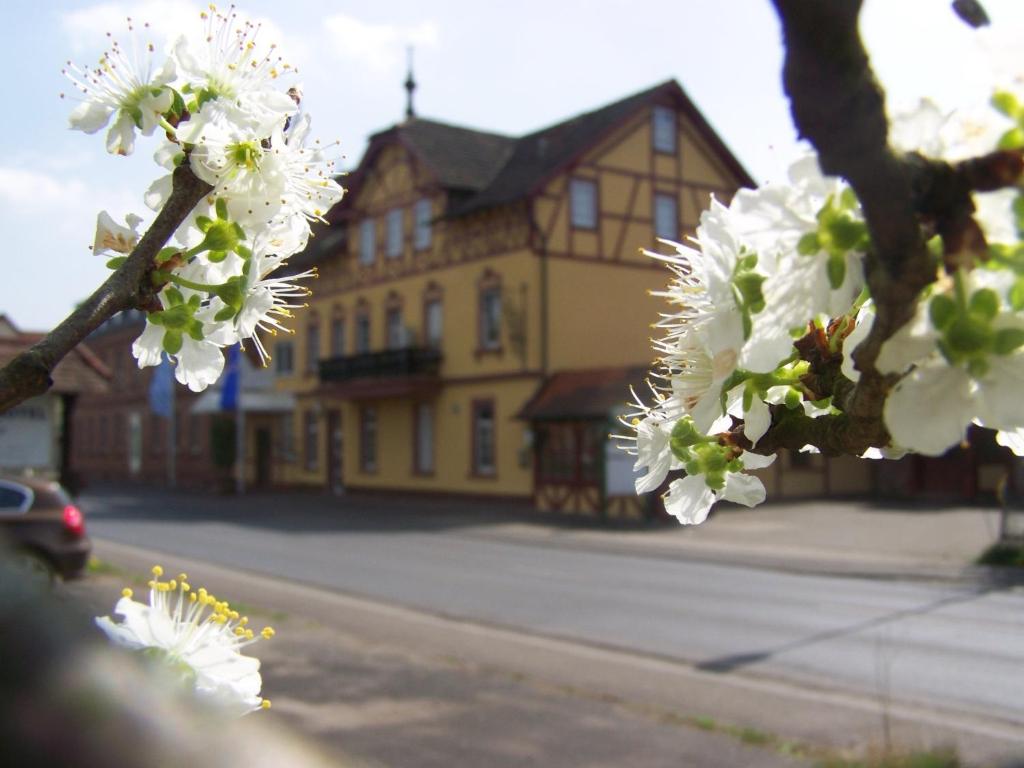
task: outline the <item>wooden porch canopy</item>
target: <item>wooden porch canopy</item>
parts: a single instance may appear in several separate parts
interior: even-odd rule
[[[640,392],[646,391],[644,380],[648,371],[647,366],[626,366],[563,372],[555,373],[547,378],[536,393],[517,414],[517,418],[533,422],[568,420],[578,421],[603,420],[630,400],[630,385]]]

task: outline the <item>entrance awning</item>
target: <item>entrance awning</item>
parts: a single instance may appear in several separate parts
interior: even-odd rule
[[[619,411],[630,399],[630,385],[639,390],[649,372],[647,366],[623,366],[608,368],[559,372],[548,377],[536,393],[517,414],[517,418],[530,421],[571,420],[602,420]]]
[[[294,411],[296,403],[295,395],[289,392],[267,391],[242,391],[240,398],[241,409],[247,413],[285,413]],[[222,410],[220,405],[221,395],[221,388],[210,388],[197,398],[191,410],[192,414],[210,414],[226,412]]]

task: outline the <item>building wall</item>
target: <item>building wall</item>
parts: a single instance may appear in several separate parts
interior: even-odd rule
[[[649,108],[609,133],[573,166],[549,181],[534,201],[534,210],[547,260],[547,291],[550,322],[548,367],[552,371],[649,362],[652,358],[650,326],[666,308],[664,300],[650,294],[665,288],[671,274],[662,264],[641,253],[641,249],[669,250],[656,240],[654,202],[659,193],[675,198],[678,229],[673,239],[680,241],[695,230],[700,214],[713,195],[728,201],[741,182],[700,138],[682,113],[677,113],[675,151],[672,155],[656,152],[652,145],[652,114]],[[597,227],[591,230],[572,225],[571,180],[585,179],[596,183],[598,198]]]
[[[88,338],[90,347],[114,373],[108,394],[85,394],[78,398],[72,414],[71,447],[75,467],[85,485],[101,483],[133,483],[161,486],[167,485],[169,476],[168,420],[150,412],[148,393],[154,368],[139,370],[131,351],[132,341],[142,332],[141,320],[121,314]],[[181,386],[175,385],[176,434],[175,471],[178,487],[218,488],[223,484],[226,472],[214,466],[211,457],[211,416],[191,414],[191,408],[197,396]]]

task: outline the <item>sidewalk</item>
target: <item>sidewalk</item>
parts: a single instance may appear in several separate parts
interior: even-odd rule
[[[488,526],[488,534],[511,538],[520,538],[672,557],[687,557],[787,570],[873,577],[951,578],[1011,578],[1008,572],[975,566],[973,561],[998,538],[999,510],[994,508],[966,507],[937,508],[884,506],[874,502],[815,500],[770,504],[751,509],[729,505],[722,506],[701,526],[619,529],[528,523]]]
[[[812,500],[768,503],[752,509],[726,504],[717,506],[710,519],[700,526],[680,526],[672,522],[629,525],[605,524],[592,518],[537,512],[525,504],[437,496],[427,497],[351,494],[340,496],[318,493],[251,492],[242,497],[125,487],[94,490],[83,497],[113,498],[128,511],[135,506],[181,508],[182,502],[205,517],[280,524],[286,522],[295,527],[391,531],[456,531],[461,535],[660,557],[697,559],[781,570],[881,578],[957,579],[1024,583],[1024,575],[1015,570],[974,566],[975,559],[998,537],[1000,511],[994,507],[900,505],[869,500]]]

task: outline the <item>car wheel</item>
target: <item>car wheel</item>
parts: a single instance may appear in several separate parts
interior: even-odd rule
[[[13,553],[12,564],[16,570],[24,575],[28,584],[35,588],[42,589],[50,589],[56,581],[56,573],[51,564],[41,555],[30,550],[20,550]]]

